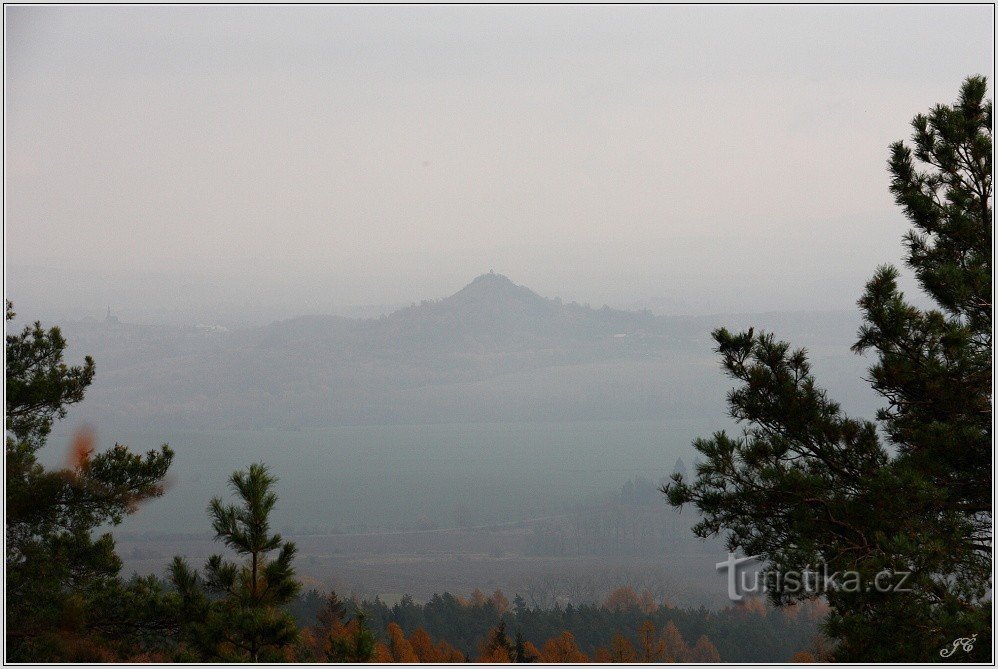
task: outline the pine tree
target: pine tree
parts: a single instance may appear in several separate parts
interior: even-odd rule
[[[847,417],[816,383],[804,350],[793,351],[770,334],[713,332],[726,371],[742,384],[728,395],[732,417],[751,426],[738,438],[721,432],[693,444],[703,457],[692,483],[677,475],[664,490],[673,505],[694,504],[704,516],[694,529],[700,537],[725,532],[729,549],[763,557],[773,571],[787,573],[825,565],[829,573],[856,573],[855,580],[824,591],[831,609],[825,629],[836,640],[835,659],[846,661],[933,661],[954,639],[978,635],[975,647],[960,660],[988,660],[991,656],[990,574],[992,566],[991,374],[993,369],[991,281],[992,191],[992,103],[986,100],[986,79],[973,76],[965,81],[956,105],[940,105],[913,120],[913,148],[899,142],[890,147],[891,192],[914,227],[905,238],[908,265],[936,309],[918,309],[907,301],[897,286],[898,271],[889,266],[878,269],[859,302],[865,322],[853,349],[877,354],[869,377],[886,404],[874,422]],[[785,585],[768,591],[775,604],[789,603],[815,594]],[[884,584],[908,591],[884,591]]]
[[[528,647],[529,645],[525,640],[521,631],[517,630],[515,637],[513,655],[511,660],[515,663],[531,663],[537,660],[538,656]]]
[[[284,542],[279,534],[270,534],[269,516],[278,500],[272,488],[276,481],[263,464],[252,464],[248,471],[238,471],[231,476],[230,483],[241,505],[224,505],[220,497],[210,501],[209,512],[217,538],[247,561],[242,565],[227,561],[220,555],[211,556],[205,565],[203,577],[190,569],[182,558],[176,557],[171,567],[171,579],[182,599],[181,615],[190,641],[209,659],[247,659],[253,661],[280,658],[280,651],[297,641],[297,629],[292,617],[279,608],[294,600],[300,589],[292,564],[297,549],[292,542]],[[277,557],[270,561],[268,554],[279,549]]]
[[[505,620],[500,620],[498,626],[489,632],[481,648],[480,661],[487,662],[507,663],[512,661],[515,650],[505,630]]]
[[[166,446],[141,456],[120,445],[96,454],[92,435],[80,431],[72,447],[70,468],[49,471],[38,462],[37,453],[44,446],[55,420],[65,417],[68,407],[81,401],[96,372],[94,362],[88,355],[81,366],[69,366],[62,360],[67,343],[57,326],[46,330],[37,322],[18,333],[6,335],[6,580],[8,658],[17,660],[74,659],[108,661],[108,644],[159,628],[167,622],[146,617],[155,613],[152,606],[137,607],[136,592],[146,592],[148,582],[120,580],[121,563],[110,532],[95,538],[92,533],[102,526],[117,525],[144,500],[161,495],[173,452]],[[15,315],[8,300],[5,319],[9,323]],[[99,644],[106,644],[102,655],[94,655]]]
[[[373,634],[366,626],[366,614],[362,611],[358,611],[354,620],[349,622],[346,627],[346,634],[331,638],[327,658],[329,662],[341,662],[358,663],[371,661],[374,657],[375,653],[376,640]]]
[[[343,603],[334,591],[330,591],[322,607],[316,615],[318,626],[321,630],[328,631],[342,625],[346,613]]]

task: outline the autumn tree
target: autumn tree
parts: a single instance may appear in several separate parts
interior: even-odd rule
[[[443,639],[437,643],[437,647],[439,662],[444,663],[464,663],[468,662],[468,658],[459,650]],[[529,641],[527,645],[529,646]]]
[[[992,483],[992,102],[985,99],[987,83],[983,76],[966,79],[955,105],[940,105],[913,120],[913,144],[893,143],[889,163],[891,194],[913,226],[905,237],[906,262],[933,308],[917,308],[900,292],[896,268],[878,268],[859,302],[864,322],[853,350],[876,355],[868,377],[884,402],[875,422],[848,417],[816,382],[806,352],[753,329],[736,335],[720,328],[713,335],[726,372],[741,384],[727,397],[732,417],[748,426],[740,437],[719,432],[694,444],[702,459],[691,482],[677,473],[665,491],[672,505],[694,504],[703,516],[694,531],[702,537],[725,532],[729,549],[762,558],[774,573],[802,572],[820,567],[828,573],[853,573],[856,586],[821,588],[831,608],[825,630],[838,642],[834,658],[844,661],[933,661],[953,639],[977,635],[977,644],[960,659],[983,661],[991,659]],[[776,605],[813,597],[813,590],[780,586],[768,590]]]
[[[604,601],[604,607],[611,611],[624,612],[634,608],[640,608],[640,602],[637,594],[634,589],[628,586],[624,586],[615,589],[608,595]]]
[[[663,650],[666,661],[681,663],[690,661],[691,652],[680,632],[673,621],[669,621],[663,631],[662,636]]]
[[[665,645],[662,639],[657,636],[655,624],[649,619],[646,619],[640,626],[638,635],[640,660],[647,663],[660,661],[664,658],[665,652]]]
[[[498,614],[502,615],[508,611],[511,604],[502,591],[503,590],[497,588],[489,598],[489,602],[494,606]]]
[[[813,656],[817,662],[832,662],[834,659],[834,645],[824,634],[818,634],[811,639],[805,651]]]
[[[598,662],[621,663],[633,663],[638,661],[638,655],[629,639],[621,633],[615,633],[611,639],[609,648],[597,648],[596,659]]]
[[[689,653],[689,661],[695,663],[717,663],[721,661],[720,656],[716,648],[706,635],[701,635],[698,640]]]
[[[388,648],[392,658],[392,661],[402,663],[418,663],[420,660],[412,645],[406,637],[400,626],[393,622],[387,626]]]
[[[540,651],[540,661],[547,663],[581,663],[588,662],[588,656],[579,649],[571,632],[566,631],[558,636],[548,640],[543,645]]]
[[[228,561],[220,555],[211,556],[206,563],[203,576],[189,567],[183,558],[175,557],[170,569],[171,580],[181,599],[181,620],[187,639],[208,658],[239,660],[279,659],[283,649],[297,641],[297,628],[293,619],[281,609],[297,595],[300,589],[292,563],[297,549],[292,542],[284,542],[279,534],[271,534],[269,517],[277,502],[277,496],[272,489],[276,481],[264,464],[252,464],[247,471],[237,471],[230,478],[230,485],[241,504],[227,505],[219,498],[214,498],[208,507],[217,539],[246,560],[242,565]],[[269,554],[275,551],[279,552],[272,560]]]
[[[379,664],[385,664],[392,663],[394,660],[387,644],[383,642],[377,641],[375,644],[373,654],[371,658],[371,662]]]
[[[116,657],[107,645],[121,639],[130,644],[156,643],[164,638],[170,621],[161,617],[154,602],[142,599],[158,587],[146,578],[124,582],[119,576],[121,565],[111,533],[93,534],[100,528],[118,524],[143,501],[161,495],[174,453],[166,446],[139,456],[121,444],[97,454],[92,436],[87,431],[77,434],[66,469],[46,469],[38,460],[37,453],[45,444],[55,421],[65,416],[69,407],[81,401],[96,372],[94,362],[88,355],[81,366],[69,366],[63,361],[67,343],[57,326],[46,330],[37,322],[5,337],[6,379],[5,426],[6,490],[6,627],[8,660],[69,660],[108,661]],[[8,300],[4,319],[8,323],[16,316]]]
[[[438,649],[425,629],[421,627],[413,631],[410,636],[409,641],[420,663],[435,663],[443,661]]]
[[[316,615],[317,628],[327,633],[341,627],[345,618],[345,608],[343,602],[340,600],[335,591],[330,591],[326,597],[322,607]]]
[[[303,628],[299,631],[301,645],[306,648],[310,660],[319,660],[326,659],[330,650],[331,639],[341,637],[345,634],[346,607],[334,591],[330,591],[322,601],[321,607],[316,611],[314,624]]]
[[[376,641],[374,634],[366,627],[366,614],[362,611],[358,611],[355,617],[346,624],[341,633],[330,636],[326,655],[326,659],[331,662],[342,663],[358,663],[371,661],[375,657]]]
[[[525,640],[521,630],[517,630],[514,642],[512,660],[515,663],[532,663],[539,659],[540,654],[533,644]]]
[[[506,632],[504,619],[500,621],[497,627],[489,631],[482,645],[479,661],[491,663],[507,663],[512,661],[515,649]]]

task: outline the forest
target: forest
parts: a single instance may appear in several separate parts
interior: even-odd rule
[[[627,586],[614,590],[604,601],[595,605],[531,608],[519,594],[510,601],[501,590],[488,595],[476,590],[467,598],[444,593],[421,605],[406,597],[392,607],[379,600],[341,603],[334,594],[324,596],[313,590],[303,595],[288,608],[314,641],[324,635],[329,611],[335,610],[343,621],[363,612],[368,625],[377,635],[376,656],[401,661],[408,656],[401,641],[407,638],[420,662],[445,661],[446,656],[423,651],[437,646],[423,644],[423,640],[436,639],[461,657],[473,661],[608,662],[748,662],[772,660],[801,661],[810,656],[824,657],[830,648],[817,625],[826,612],[819,601],[778,610],[769,608],[762,599],[750,599],[717,611],[705,609],[683,609],[658,602],[647,591],[639,594]]]

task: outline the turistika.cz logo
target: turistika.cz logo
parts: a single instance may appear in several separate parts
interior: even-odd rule
[[[726,561],[715,564],[718,571],[727,570],[727,596],[733,601],[741,601],[746,594],[759,595],[772,591],[793,595],[819,595],[828,591],[857,592],[871,591],[882,592],[911,592],[906,585],[911,572],[883,570],[864,580],[859,571],[831,571],[825,564],[815,568],[808,566],[801,570],[777,571],[744,569],[748,564],[759,560],[760,556],[738,557],[729,553]]]

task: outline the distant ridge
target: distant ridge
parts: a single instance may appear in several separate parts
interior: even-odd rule
[[[705,405],[720,413],[728,382],[718,371],[709,332],[716,326],[741,327],[737,319],[679,319],[653,316],[650,312],[599,308],[547,298],[497,272],[479,275],[448,296],[415,304],[374,319],[312,314],[263,326],[226,331],[80,323],[66,335],[101,362],[105,381],[88,395],[89,419],[99,424],[181,427],[255,428],[450,422],[638,420],[696,416]],[[748,320],[744,325],[767,325],[795,340],[846,358],[851,379],[862,375],[864,363],[848,353],[855,327],[851,319],[841,322],[811,316],[794,321]]]

